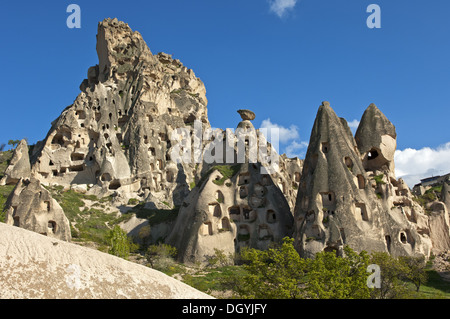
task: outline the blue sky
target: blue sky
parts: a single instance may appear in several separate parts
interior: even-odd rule
[[[32,143],[44,138],[52,122],[66,106],[71,105],[79,92],[79,85],[86,76],[87,68],[98,63],[95,47],[98,21],[108,17],[115,17],[128,23],[132,29],[140,32],[154,54],[162,51],[172,54],[195,72],[205,84],[207,92],[209,119],[213,127],[234,128],[240,119],[236,109],[247,108],[256,112],[255,126],[279,126],[286,134],[280,150],[291,155],[304,156],[318,106],[327,99],[338,115],[356,124],[368,104],[375,103],[397,128],[398,139],[397,168],[401,175],[445,174],[450,171],[450,139],[448,128],[450,114],[450,18],[450,0],[278,0],[212,1],[208,0],[136,1],[73,1],[49,1],[3,2],[0,14],[2,76],[0,80],[1,105],[3,117],[0,143],[25,137]],[[369,29],[366,24],[368,4],[377,3],[381,9],[381,29]],[[66,8],[73,2],[81,7],[81,29],[68,29]]]

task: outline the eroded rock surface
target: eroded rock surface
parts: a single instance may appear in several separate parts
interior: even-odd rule
[[[0,223],[0,299],[27,299],[31,298],[44,299],[142,299],[146,298],[159,299],[207,299],[211,297],[181,282],[153,269],[127,261],[121,258],[95,250],[51,238],[23,229]]]

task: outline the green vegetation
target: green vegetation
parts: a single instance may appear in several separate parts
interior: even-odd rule
[[[111,197],[106,197],[99,199],[95,196],[78,193],[72,190],[64,191],[62,186],[53,186],[49,187],[46,187],[51,193],[53,197],[60,205],[63,209],[67,218],[68,218],[71,226],[71,232],[73,240],[83,242],[93,242],[99,245],[98,250],[106,251],[109,244],[107,237],[109,232],[114,225],[118,224],[116,214],[109,214],[101,210],[94,208],[89,208],[85,206],[84,199],[93,201],[97,201],[98,205],[110,201]]]
[[[6,151],[0,152],[0,178],[2,178],[6,169],[9,165],[14,152],[13,150],[10,150]],[[2,145],[4,145],[3,143]]]
[[[375,180],[375,181],[377,185],[381,185],[386,184],[383,180],[384,174],[379,174],[381,175],[377,175],[372,178]]]
[[[7,199],[9,195],[13,190],[15,186],[16,185],[6,185],[4,186],[0,186],[0,222],[5,222],[6,214],[4,207]]]
[[[161,243],[157,245],[153,245],[149,246],[147,250],[145,255],[147,260],[150,264],[151,268],[161,270],[166,269],[172,266],[175,262],[174,258],[176,257],[177,253],[176,248],[169,245]]]
[[[120,228],[121,227],[117,225],[107,233],[107,239],[110,247],[107,253],[126,259],[128,259],[130,252],[135,246],[127,235],[125,231]]]
[[[16,146],[20,143],[20,140],[9,140],[8,143],[8,145],[12,146],[13,149],[17,147]]]
[[[184,282],[200,290],[218,297],[235,298],[263,298],[290,299],[294,298],[321,299],[348,299],[357,298],[361,299],[416,298],[450,298],[450,283],[443,281],[436,272],[426,265],[423,258],[403,257],[396,259],[385,253],[375,253],[369,254],[364,251],[358,254],[348,247],[344,247],[344,257],[337,257],[335,252],[319,252],[314,259],[304,259],[299,256],[293,245],[293,239],[285,238],[282,244],[263,251],[248,248],[243,250],[239,256],[228,256],[222,251],[215,249],[215,255],[208,258],[209,266],[201,268],[193,268],[177,263],[172,260],[164,267],[158,269],[171,276],[176,275]],[[378,264],[381,269],[381,288],[367,288],[367,282],[368,274],[367,269],[368,264]],[[229,265],[234,263],[235,259],[239,265]]]
[[[221,179],[212,181],[217,185],[223,185],[225,181],[225,180],[229,179],[233,176],[238,173],[242,165],[238,164],[236,165],[225,165],[215,166],[215,169],[221,173],[223,177]]]
[[[178,89],[171,91],[170,94],[178,94],[184,91],[184,89]]]
[[[131,198],[129,199],[127,204],[130,205],[135,205],[139,204],[139,200],[135,198]]]
[[[438,198],[436,195],[436,193],[440,194],[442,190],[442,185],[438,185],[431,188],[426,191],[423,195],[415,196],[413,199],[422,206],[424,207],[426,213],[429,214],[431,213],[426,207],[427,204],[432,202],[436,200],[438,200]]]
[[[203,175],[197,185],[201,187],[206,180],[213,172],[217,170],[221,173],[223,177],[219,179],[215,180],[213,180],[213,183],[220,186],[224,185],[225,181],[229,179],[238,173],[241,167],[241,164],[238,164],[234,165],[218,165],[211,168]]]

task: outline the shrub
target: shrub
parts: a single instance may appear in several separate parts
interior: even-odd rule
[[[117,224],[108,234],[107,238],[110,246],[108,253],[122,258],[127,259],[131,250],[133,245],[130,239],[127,235],[125,231],[120,228]]]

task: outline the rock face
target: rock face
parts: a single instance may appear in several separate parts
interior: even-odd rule
[[[285,158],[279,157],[279,170],[270,174],[262,174],[262,163],[253,161],[247,155],[244,163],[235,162],[227,165],[213,166],[189,195],[183,203],[177,220],[172,232],[166,242],[176,247],[180,253],[179,257],[182,262],[206,262],[208,258],[214,256],[216,248],[223,251],[227,254],[239,252],[242,247],[249,247],[261,249],[267,249],[271,243],[280,242],[283,237],[292,235],[293,218],[290,207],[283,192],[288,192],[293,189],[290,185],[286,185],[287,176],[298,175],[301,169],[299,161],[294,160],[286,164]],[[245,128],[256,133],[255,129],[249,120],[244,120],[238,124],[238,128]],[[247,143],[246,148],[246,154],[250,154],[251,143]],[[291,171],[285,171],[288,166]]]
[[[29,178],[31,174],[31,168],[30,161],[28,153],[28,146],[26,140],[22,139],[19,143],[14,151],[10,164],[5,171],[5,175],[0,182],[0,185],[11,184],[15,184],[22,178]]]
[[[94,184],[93,192],[105,194],[109,192],[116,192],[125,202],[130,197],[140,197],[143,201],[151,192],[158,200],[179,205],[190,190],[188,186],[193,179],[194,164],[176,163],[170,157],[172,144],[170,138],[172,131],[177,128],[184,127],[191,129],[195,119],[200,121],[208,128],[206,89],[200,79],[179,61],[164,53],[153,55],[138,32],[132,31],[128,25],[115,19],[106,19],[98,24],[97,45],[99,64],[88,69],[88,77],[80,86],[81,92],[72,105],[66,108],[54,122],[45,139],[37,144],[32,155],[32,174],[44,184],[54,183],[66,186],[72,184]]]
[[[366,170],[371,170],[378,169],[384,166],[391,172],[394,172],[394,155],[396,148],[396,132],[394,126],[376,106],[375,104],[370,104],[370,106],[365,110],[355,135],[355,139],[358,146],[359,151],[362,156],[363,165]]]
[[[393,153],[395,149],[395,130],[393,126],[375,106],[371,105],[365,113],[358,129],[358,138],[356,142],[345,120],[337,117],[328,102],[324,102],[319,108],[312,131],[309,145],[303,167],[294,215],[295,221],[295,239],[298,250],[304,257],[313,257],[315,253],[324,250],[341,252],[345,244],[358,251],[386,251],[395,256],[421,254],[429,255],[431,244],[428,236],[419,234],[417,221],[426,216],[414,209],[409,210],[411,214],[419,217],[409,219],[399,208],[391,209],[394,199],[388,191],[399,191],[400,184],[393,177]],[[383,160],[373,162],[376,152]],[[398,195],[403,195],[406,190],[402,188],[403,193]],[[395,183],[397,187],[392,186],[391,182]],[[383,137],[377,139],[377,134]]]
[[[36,232],[40,234],[66,241],[71,241],[71,236],[70,225],[68,220],[65,215],[63,210],[56,200],[52,198],[49,192],[41,186],[39,180],[32,178],[30,179],[20,179],[7,201],[5,206],[6,212],[6,224],[12,225]]]
[[[149,298],[158,299],[172,299],[176,298],[191,299],[210,299],[211,297],[185,284],[151,268],[133,263],[106,253],[47,237],[22,229],[0,223],[0,299],[27,299],[31,298],[44,299],[116,299],[120,298],[139,299]]]
[[[437,254],[448,251],[450,250],[450,219],[449,215],[450,207],[450,187],[445,181],[442,186],[441,195],[440,201],[436,201],[432,203],[429,208],[431,212],[429,219],[430,236],[433,244],[433,253]]]

